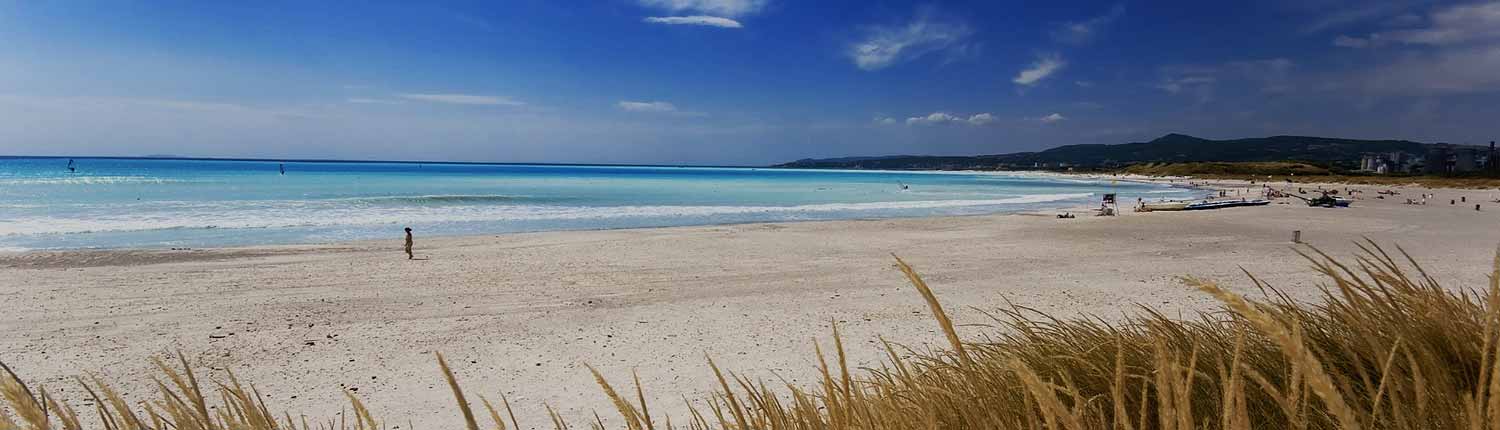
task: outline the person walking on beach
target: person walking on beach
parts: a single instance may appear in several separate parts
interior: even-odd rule
[[[413,240],[412,229],[409,227],[405,227],[405,235],[404,250],[407,255],[409,260],[415,259],[412,252],[413,246]]]

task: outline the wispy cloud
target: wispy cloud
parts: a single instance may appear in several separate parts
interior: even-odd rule
[[[1433,11],[1427,19],[1428,25],[1424,27],[1402,29],[1372,33],[1365,37],[1340,36],[1333,41],[1336,46],[1358,48],[1394,43],[1417,45],[1446,46],[1500,40],[1500,2],[1455,5]]]
[[[646,23],[672,25],[689,25],[725,28],[744,28],[739,18],[760,13],[769,4],[769,0],[638,0],[640,5],[674,14],[683,14],[672,16],[658,16],[646,17],[642,21]]]
[[[1064,67],[1066,63],[1060,56],[1054,54],[1041,56],[1029,67],[1021,71],[1013,80],[1014,83],[1025,86],[1030,86],[1035,84],[1046,78]]]
[[[711,16],[672,16],[668,17],[647,17],[642,20],[647,23],[674,25],[688,25],[707,26],[725,28],[742,28],[743,26],[740,22],[727,18]]]
[[[1196,99],[1197,105],[1202,106],[1213,100],[1220,91],[1220,86],[1231,93],[1241,93],[1246,89],[1254,90],[1256,95],[1285,94],[1296,88],[1292,73],[1297,67],[1297,63],[1285,58],[1234,61],[1208,65],[1175,65],[1160,68],[1161,79],[1151,86],[1170,94],[1186,96]]]
[[[699,117],[708,115],[706,113],[681,110],[676,106],[670,102],[658,101],[620,101],[616,103],[616,107],[622,111],[638,113],[668,114],[678,116]]]
[[[671,103],[658,101],[640,102],[642,101],[621,101],[616,104],[619,109],[631,112],[651,112],[658,113],[673,112],[677,111],[676,106]]]
[[[1035,120],[1045,124],[1055,123],[1063,121],[1067,119],[1066,117],[1059,113],[1055,112],[1041,117],[1035,118]]]
[[[925,8],[918,12],[912,21],[899,25],[866,27],[864,38],[846,47],[846,54],[858,68],[869,71],[881,69],[900,62],[910,61],[933,52],[949,49],[963,49],[968,47],[963,43],[973,32],[963,23],[938,17],[935,9]]]
[[[639,4],[646,7],[660,9],[672,13],[680,13],[685,12],[724,17],[737,17],[755,14],[760,12],[769,5],[769,0],[639,0]]]
[[[1085,44],[1094,40],[1104,31],[1107,26],[1124,14],[1124,5],[1116,4],[1106,14],[1081,21],[1069,22],[1064,23],[1052,32],[1053,39],[1062,43],[1078,45]]]
[[[925,126],[957,124],[961,125],[980,126],[987,125],[995,122],[996,118],[991,113],[980,113],[972,115],[966,118],[962,116],[955,115],[944,112],[936,112],[925,116],[913,117],[906,119],[906,124],[910,126]],[[887,120],[893,120],[889,118],[884,118]]]
[[[1272,58],[1268,59],[1229,62],[1224,65],[1225,69],[1239,78],[1251,82],[1263,93],[1283,93],[1292,90],[1292,73],[1299,65],[1288,58]]]
[[[398,97],[411,100],[438,103],[469,105],[496,106],[521,106],[526,104],[508,97],[500,96],[457,94],[407,93],[409,94],[399,94]]]
[[[1365,0],[1356,2],[1345,3],[1335,2],[1325,2],[1324,6],[1333,6],[1338,9],[1322,15],[1317,19],[1301,28],[1304,33],[1314,33],[1384,18],[1400,12],[1425,0]]]
[[[1442,50],[1429,54],[1416,54],[1405,57],[1391,64],[1375,68],[1357,76],[1353,79],[1363,92],[1412,95],[1487,93],[1500,91],[1500,58],[1500,46],[1477,46]]]

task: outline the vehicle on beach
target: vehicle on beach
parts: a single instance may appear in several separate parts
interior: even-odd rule
[[[1352,202],[1350,199],[1324,194],[1326,195],[1305,200],[1310,207],[1324,207],[1328,208],[1341,207],[1349,207]]]

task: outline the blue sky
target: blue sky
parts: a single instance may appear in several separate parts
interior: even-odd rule
[[[1500,2],[1277,0],[1254,2],[1010,2],[992,1],[910,2],[749,0],[664,0],[413,2],[258,2],[144,1],[36,2],[0,0],[0,155],[174,155],[232,157],[383,159],[529,162],[762,164],[808,157],[901,154],[979,154],[1034,150],[1066,144],[1144,141],[1172,131],[1217,139],[1288,134],[1478,143],[1497,139],[1500,97]]]

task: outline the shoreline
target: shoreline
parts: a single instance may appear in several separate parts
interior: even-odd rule
[[[55,254],[93,254],[103,258],[91,259],[102,261],[121,260],[110,256],[116,254],[157,255],[162,263],[230,259],[245,256],[291,254],[342,249],[374,248],[381,243],[398,243],[401,237],[393,235],[391,239],[369,239],[314,242],[193,247],[152,247],[146,246],[102,248],[0,249],[0,268],[28,268],[19,262]],[[874,217],[819,220],[784,220],[636,227],[614,227],[422,236],[418,235],[420,241],[450,241],[474,238],[573,232],[598,232],[667,229],[843,222],[877,222],[881,221],[1006,216],[1030,216],[1051,217],[1063,211],[1089,217],[1096,207],[1087,205],[1059,206],[987,213],[951,215],[940,214],[912,216]],[[1262,184],[1236,179],[1201,179],[1190,177],[1156,177],[1137,175],[1120,175],[1047,172],[1038,171],[1027,173],[1054,178],[1076,180],[1080,177],[1097,182],[1113,180],[1166,186],[1204,192],[1252,190]],[[1496,195],[1500,190],[1477,188],[1429,188],[1409,185],[1397,186],[1358,185],[1339,183],[1293,183],[1289,185],[1283,182],[1270,187],[1281,190],[1292,188],[1375,188],[1420,193],[1431,192],[1484,193],[1487,198]],[[36,267],[52,267],[67,266],[67,261],[36,265]],[[984,171],[939,171],[939,173],[996,173]],[[1121,215],[1129,212],[1128,202],[1120,203]],[[201,258],[179,256],[183,253],[201,253]],[[1495,203],[1484,198],[1475,203]]]
[[[154,264],[251,258],[266,256],[379,249],[400,250],[400,237],[394,236],[390,239],[370,239],[326,242],[203,247],[143,247],[0,250],[0,269],[10,269]],[[501,239],[511,237],[560,233],[594,233],[712,228],[719,227],[774,228],[781,225],[796,224],[842,223],[872,223],[886,221],[959,219],[981,217],[1054,217],[1057,211],[1089,211],[1094,208],[1082,206],[1065,206],[1056,208],[977,214],[912,216],[907,217],[859,218],[824,220],[791,220],[669,226],[601,228],[424,236],[418,236],[417,244],[429,242],[445,244],[489,238]],[[66,258],[50,264],[22,264],[18,262],[33,259],[44,259],[49,256],[80,256],[86,258]],[[131,260],[130,256],[149,257],[160,256],[159,261],[147,263],[108,264],[112,261]],[[118,256],[126,258],[108,258],[112,256]]]
[[[457,234],[429,236],[423,240],[435,239],[563,232],[585,232],[648,229],[662,229],[766,224],[807,223],[851,221],[871,221],[930,218],[992,216],[1031,216],[1050,215],[1060,211],[1089,211],[1095,207],[1084,205],[1060,205],[1037,208],[1015,209],[985,213],[963,214],[931,214],[908,216],[862,217],[831,219],[775,220],[634,227],[602,227],[550,230]],[[137,246],[78,248],[14,249],[0,248],[0,267],[7,266],[4,260],[28,254],[68,252],[127,252],[218,251],[249,250],[263,249],[271,252],[287,247],[331,247],[360,245],[367,242],[380,242],[384,239],[358,239],[321,242],[303,242],[194,247],[154,246]],[[1174,187],[1197,190],[1202,188],[1179,186]],[[1091,193],[1090,198],[1097,198],[1101,193]],[[400,240],[400,236],[393,236],[395,240]]]
[[[1101,181],[1015,173],[919,172],[923,174],[962,177],[958,179],[906,180],[917,184],[910,195],[894,188],[897,180],[875,193],[880,181],[834,177],[797,181],[780,188],[809,194],[787,198],[756,198],[753,192],[744,198],[728,195],[699,200],[647,199],[639,203],[582,202],[556,203],[557,197],[479,195],[512,202],[500,204],[445,203],[436,206],[428,202],[470,201],[471,194],[390,197],[401,204],[388,206],[381,197],[382,206],[367,209],[360,198],[347,205],[340,200],[272,200],[265,207],[226,204],[223,210],[201,210],[167,199],[162,207],[139,199],[117,217],[107,206],[91,203],[64,202],[54,210],[52,205],[30,205],[0,232],[0,255],[40,251],[94,250],[131,250],[185,248],[215,249],[253,246],[324,244],[384,238],[389,227],[409,226],[444,235],[577,231],[815,220],[882,219],[979,214],[1044,212],[1090,205],[1101,193],[1110,192]],[[1121,192],[1184,194],[1183,188],[1163,184],[1131,185]],[[1004,188],[1012,183],[1032,186],[1025,190]],[[704,192],[721,194],[722,183]],[[1015,178],[1001,181],[985,178],[995,176]],[[872,174],[895,173],[882,171],[857,171]],[[981,187],[998,183],[1002,187]],[[75,203],[84,209],[69,208]]]

